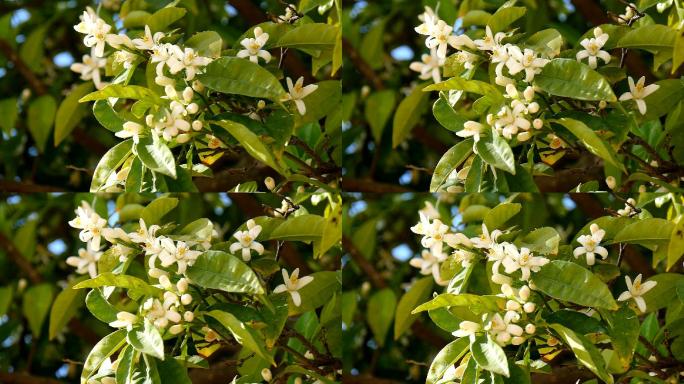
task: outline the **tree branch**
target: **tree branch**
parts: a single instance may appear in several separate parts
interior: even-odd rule
[[[0,372],[0,383],[7,384],[64,384],[64,382],[51,378],[34,376],[22,373],[14,373]]]

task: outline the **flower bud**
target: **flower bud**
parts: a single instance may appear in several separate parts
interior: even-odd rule
[[[164,88],[166,96],[171,99],[173,99],[177,98],[178,95],[173,85],[166,85]]]
[[[519,295],[520,297],[523,301],[527,301],[529,298],[531,292],[529,287],[526,285],[522,287],[521,287],[519,291]]]
[[[492,279],[493,282],[497,284],[510,284],[511,282],[511,278],[505,275],[501,274],[494,274],[491,279]]]
[[[506,296],[513,296],[514,292],[512,287],[508,284],[502,284],[501,287],[501,292]]]
[[[308,350],[307,350],[304,355],[304,357],[310,360],[314,359],[314,357],[313,353]]]
[[[300,377],[297,377],[296,379],[295,377],[294,384],[302,384],[303,382],[301,378]]]
[[[553,337],[549,337],[547,341],[547,345],[552,347],[557,345],[559,344],[559,340]]]
[[[521,142],[524,142],[530,139],[532,135],[531,134],[530,132],[526,131],[527,132],[522,132],[517,135],[517,140]]]
[[[361,98],[365,98],[369,95],[370,91],[370,87],[367,85],[363,85],[361,89]]]
[[[189,305],[192,301],[193,300],[192,295],[186,293],[181,296],[181,303],[184,305]]]
[[[533,114],[538,112],[540,108],[539,104],[537,102],[533,102],[529,104],[527,108],[529,113],[533,113]]]
[[[535,92],[534,93],[534,88],[530,86],[529,86],[524,90],[523,95],[525,99],[525,100],[530,101],[534,98]]]
[[[446,190],[449,193],[460,193],[464,190],[462,186],[458,185],[454,185],[447,187]]]
[[[187,322],[192,322],[194,319],[194,313],[190,311],[186,311],[183,316],[183,319]]]
[[[162,287],[168,290],[169,289],[173,286],[169,279],[167,275],[161,275],[159,278],[159,282]]]
[[[270,382],[272,379],[272,374],[269,368],[263,368],[261,371],[261,375],[263,379],[267,382]]]
[[[188,289],[188,280],[185,278],[181,278],[177,283],[176,285],[179,292],[183,293],[187,291]]]
[[[20,278],[17,284],[17,289],[20,294],[27,286],[27,280],[24,278]]]
[[[148,275],[154,278],[158,278],[161,276],[166,274],[163,270],[156,268],[152,268],[148,270]]]
[[[534,334],[536,332],[536,328],[535,325],[531,324],[527,324],[525,327],[525,332],[528,334]]]
[[[537,118],[533,120],[533,127],[536,129],[541,129],[543,126],[543,120]]]
[[[199,93],[202,93],[205,89],[204,85],[198,80],[194,80],[196,81],[193,81],[192,86],[193,90],[194,90]]]
[[[534,312],[536,308],[536,304],[533,302],[528,302],[523,305],[523,309],[526,313],[530,313]]]
[[[647,189],[645,185],[643,184],[641,185],[640,185],[638,189],[639,193],[646,193]]]
[[[200,131],[202,129],[203,125],[201,121],[197,120],[196,120],[192,122],[192,129],[196,131]]]
[[[505,88],[506,92],[509,97],[514,98],[518,96],[518,92],[514,84],[508,83]]]
[[[500,344],[504,344],[511,340],[511,335],[507,332],[500,332],[502,333],[498,333],[496,337],[496,341]]]
[[[190,103],[186,108],[186,111],[190,114],[195,114],[199,111],[199,107],[198,104],[194,103]]]
[[[112,377],[104,377],[100,379],[100,383],[103,384],[116,384],[116,379]]]
[[[189,134],[184,133],[177,136],[176,137],[176,142],[180,144],[181,144],[185,143],[189,141],[191,137]]]
[[[21,97],[22,101],[25,102],[30,98],[32,93],[30,89],[26,88],[22,90]]]
[[[257,103],[257,109],[260,110],[264,109],[266,105],[266,104],[264,100],[259,100]]]
[[[193,94],[193,89],[190,87],[186,87],[183,91],[182,95],[185,102],[189,102],[192,100],[194,93]]]
[[[605,181],[607,185],[610,189],[615,189],[616,187],[616,181],[615,177],[611,176],[607,176],[609,177],[606,177]]]
[[[265,178],[264,183],[267,188],[269,191],[273,191],[275,188],[275,182],[273,178],[269,176]]]
[[[176,335],[182,332],[183,330],[183,325],[179,324],[177,324],[170,327],[169,330],[171,334]]]
[[[607,104],[608,103],[604,100],[601,100],[599,103],[599,109],[601,110],[606,108]]]
[[[518,336],[516,336],[511,339],[511,343],[514,345],[520,345],[525,342],[526,339],[524,337]]]
[[[509,311],[517,311],[520,309],[521,305],[516,301],[512,300],[508,300],[506,304],[506,309]]]

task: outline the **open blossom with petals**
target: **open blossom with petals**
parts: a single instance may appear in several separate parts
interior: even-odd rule
[[[432,274],[436,282],[442,281],[440,273],[440,263],[444,260],[446,255],[442,254],[435,255],[428,250],[423,250],[420,258],[412,258],[409,262],[410,265],[414,267],[419,268],[422,275],[427,275]]]
[[[495,230],[490,233],[486,225],[483,222],[482,227],[482,232],[479,237],[475,237],[470,239],[474,247],[479,248],[489,248],[496,243],[497,239],[502,233],[500,230]]]
[[[449,227],[441,222],[439,219],[435,219],[430,222],[430,219],[421,212],[419,212],[420,222],[411,228],[411,231],[417,234],[423,235],[421,242],[422,246],[429,249],[435,255],[441,255],[442,253],[443,243],[447,234]]]
[[[523,103],[513,103],[512,108],[506,105],[503,106],[497,114],[497,118],[493,122],[494,128],[507,139],[511,139],[513,135],[518,135],[519,131],[526,131],[530,129],[531,125],[530,121],[523,116],[527,111]]]
[[[170,292],[166,292],[164,296],[164,302],[162,302],[158,299],[154,298],[150,298],[143,304],[143,308],[147,311],[145,317],[151,321],[156,326],[163,329],[169,325],[169,322],[178,323],[182,321],[182,317],[177,308],[179,304],[177,296]]]
[[[441,80],[441,68],[444,64],[446,60],[445,58],[439,58],[436,53],[436,49],[430,49],[430,54],[423,54],[421,57],[421,61],[412,62],[409,66],[412,71],[420,72],[419,79],[425,80],[432,78],[435,83],[439,83]]]
[[[459,329],[453,332],[453,336],[461,338],[462,337],[466,337],[476,333],[482,330],[482,326],[480,324],[470,321],[463,321],[459,323]]]
[[[152,244],[156,238],[155,235],[156,231],[160,228],[158,225],[152,225],[148,228],[144,220],[141,218],[139,221],[139,227],[137,231],[129,233],[129,237],[133,242],[138,243],[143,245],[143,248],[149,248]]]
[[[608,250],[602,246],[599,245],[605,235],[605,230],[601,229],[596,223],[590,225],[591,234],[579,236],[577,240],[582,246],[575,248],[573,252],[575,259],[581,255],[586,253],[587,264],[591,266],[595,264],[595,254],[600,255],[604,260],[608,255]]]
[[[96,251],[100,250],[100,246],[103,228],[107,225],[107,221],[99,216],[90,206],[87,202],[82,201],[81,206],[76,209],[77,217],[69,222],[69,225],[74,228],[81,229],[79,236],[80,240],[88,243],[89,249]]]
[[[247,230],[242,231],[238,231],[233,235],[238,241],[230,245],[230,252],[234,252],[241,251],[241,256],[244,261],[251,261],[251,250],[256,251],[260,256],[264,251],[263,245],[255,241],[262,229],[261,225],[256,225],[254,220],[251,219],[246,222]]]
[[[157,255],[160,260],[163,267],[168,267],[174,264],[177,264],[177,274],[184,274],[188,266],[192,266],[202,252],[193,250],[183,241],[174,242],[172,239],[164,237],[165,238],[160,238],[161,250]],[[150,268],[154,267],[155,254],[149,259]]]
[[[474,45],[480,50],[485,51],[492,51],[501,46],[501,40],[506,37],[506,33],[500,32],[493,34],[488,24],[485,31],[485,35],[483,39],[478,39],[473,41]]]
[[[469,137],[473,137],[475,142],[478,142],[480,139],[480,134],[484,132],[485,128],[483,124],[473,121],[466,121],[464,124],[464,129],[455,133],[457,136],[465,138]]]
[[[520,47],[513,45],[509,45],[508,48],[509,59],[505,62],[511,76],[523,71],[525,72],[525,81],[529,83],[533,80],[535,75],[541,72],[541,70],[550,60],[537,57],[535,52],[531,49],[527,49],[521,50]]]
[[[173,63],[168,63],[171,73],[174,74],[184,69],[186,74],[185,80],[193,80],[198,71],[198,69],[207,65],[212,61],[212,59],[198,55],[192,48],[186,47],[183,49],[177,46],[172,46],[173,53],[176,59]]]
[[[508,321],[498,313],[495,313],[490,319],[490,320],[485,327],[485,329],[494,339],[498,344],[504,346],[511,342],[512,337],[518,337],[522,336],[524,332],[523,328],[518,325],[514,324],[510,321]]]
[[[413,29],[419,34],[424,35],[430,35],[431,31],[435,28],[439,19],[435,13],[433,9],[428,6],[425,6],[425,12],[418,16],[418,19],[422,21],[422,23]]]
[[[123,124],[123,129],[115,133],[115,136],[125,139],[133,137],[134,144],[139,142],[139,136],[143,130],[143,126],[137,123],[129,121]]]
[[[293,85],[291,77],[287,77],[286,80],[288,87],[288,91],[282,99],[282,101],[287,101],[291,100],[294,101],[298,111],[302,115],[306,115],[306,107],[303,99],[312,93],[318,88],[318,84],[310,84],[304,87],[304,78],[300,77]]]
[[[479,56],[466,51],[459,51],[455,56],[456,62],[461,63],[464,67],[466,69],[470,69],[474,68],[475,64],[479,58]]]
[[[586,38],[579,43],[586,49],[578,51],[576,58],[578,62],[588,57],[589,66],[592,68],[597,68],[597,57],[603,60],[606,64],[610,62],[611,57],[608,52],[601,50],[609,38],[608,34],[603,32],[599,26],[594,29],[594,38]]]
[[[149,26],[145,24],[145,31],[142,37],[138,38],[132,40],[134,47],[140,50],[153,50],[155,46],[161,45],[160,40],[166,36],[163,32],[156,32],[153,36]]]
[[[85,34],[84,40],[84,45],[92,48],[92,55],[96,57],[103,57],[106,43],[111,41],[115,45],[119,45],[121,42],[121,38],[114,34],[109,33],[112,27],[96,15],[94,11],[89,6],[81,17],[81,22],[73,27],[77,32]]]
[[[427,217],[431,219],[436,219],[440,218],[440,214],[439,212],[433,204],[429,201],[425,201],[425,207],[418,211],[421,212]]]
[[[94,84],[97,89],[103,88],[105,84],[101,82],[100,69],[106,67],[106,59],[96,57],[92,57],[87,54],[83,56],[83,63],[73,63],[70,67],[71,70],[77,73],[80,73],[80,78],[83,80],[91,80],[92,78]]]
[[[76,268],[76,272],[80,274],[84,274],[88,273],[92,279],[97,276],[97,262],[102,254],[102,252],[94,251],[87,249],[81,248],[78,252],[78,256],[72,256],[67,258],[66,261],[67,264]]]
[[[442,20],[438,20],[436,24],[431,29],[425,43],[428,48],[436,48],[438,58],[446,58],[446,54],[448,46],[459,49],[465,46],[472,48],[475,48],[475,46],[470,38],[466,35],[453,35],[453,27]]]
[[[124,311],[120,311],[122,312],[118,312],[116,316],[117,320],[109,323],[110,326],[116,328],[132,328],[132,325],[137,322],[138,318],[137,316],[131,313]]]
[[[276,287],[273,292],[277,294],[278,293],[288,292],[290,295],[295,306],[301,306],[301,297],[298,291],[303,287],[313,281],[314,277],[310,276],[306,276],[299,278],[299,268],[296,268],[290,276],[286,269],[282,269],[282,273],[284,284],[281,284]]]
[[[126,69],[132,68],[133,64],[138,57],[136,54],[124,50],[120,50],[113,55],[115,63],[119,63]]]
[[[642,296],[648,291],[657,285],[657,281],[651,281],[641,282],[642,278],[642,274],[639,274],[632,282],[629,276],[625,276],[625,279],[628,290],[620,294],[617,300],[620,301],[625,301],[630,299],[634,299],[635,303],[641,312],[645,312],[647,308],[646,303]]]
[[[635,85],[634,81],[632,77],[628,77],[628,81],[630,92],[623,93],[619,98],[620,101],[632,100],[632,99],[636,102],[639,112],[643,115],[647,112],[647,105],[643,99],[659,89],[659,85],[655,84],[651,84],[645,87],[645,78],[646,77],[642,76]]]
[[[254,38],[245,38],[240,43],[245,49],[241,50],[237,53],[237,57],[242,58],[249,58],[249,60],[256,64],[258,63],[258,58],[260,57],[264,59],[267,64],[270,61],[272,57],[268,51],[262,49],[269,39],[269,34],[264,32],[259,26],[254,29]]]
[[[509,274],[519,270],[521,271],[522,275],[521,279],[527,281],[530,277],[532,272],[538,272],[541,268],[541,267],[549,262],[547,258],[535,256],[531,253],[529,249],[524,247],[518,251],[514,245],[506,249],[509,257],[502,262],[505,268],[505,272]]]
[[[632,215],[635,211],[634,207],[636,207],[636,202],[633,198],[629,198],[626,202],[625,207],[622,209],[618,209],[617,212],[618,215],[628,217]]]

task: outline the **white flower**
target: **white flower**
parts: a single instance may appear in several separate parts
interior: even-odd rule
[[[251,257],[251,250],[256,251],[260,256],[264,251],[263,245],[255,241],[262,229],[261,225],[256,225],[254,220],[251,219],[246,222],[247,230],[243,231],[237,231],[233,236],[239,241],[232,244],[229,249],[232,254],[240,250],[243,261],[250,261]]]
[[[632,3],[630,3],[625,9],[625,13],[618,16],[618,23],[621,24],[627,24],[635,15],[634,9],[635,10],[636,9],[636,5]]]
[[[452,253],[452,255],[456,257],[455,258],[457,262],[460,262],[462,267],[466,268],[472,265],[473,261],[475,258],[475,254],[471,252],[464,250],[457,250]]]
[[[625,93],[620,96],[619,100],[622,101],[633,99],[636,103],[639,111],[643,116],[646,113],[647,109],[646,103],[643,99],[654,92],[659,89],[659,85],[655,84],[651,84],[645,87],[645,78],[646,77],[642,76],[635,85],[632,77],[630,76],[628,80],[630,91]]]
[[[178,302],[178,297],[170,292],[165,292],[164,296],[164,300],[163,304],[159,299],[150,298],[143,304],[143,308],[147,311],[146,318],[153,322],[154,325],[163,329],[168,326],[169,322],[178,323],[182,320],[182,317],[177,310]]]
[[[171,141],[174,137],[178,136],[179,132],[188,132],[191,128],[191,124],[185,118],[187,114],[186,108],[182,104],[179,103],[170,105],[173,108],[165,110],[162,118],[158,120],[154,120],[154,115],[146,115],[146,124],[154,129],[154,133],[158,136],[160,135],[167,141]]]
[[[160,45],[160,40],[166,35],[162,32],[156,32],[153,36],[148,25],[145,25],[145,31],[144,35],[140,38],[133,39],[132,42],[135,47],[140,50],[153,50],[156,46]]]
[[[284,95],[281,101],[287,101],[291,100],[295,102],[297,108],[300,115],[305,115],[306,111],[306,107],[304,102],[305,101],[301,100],[318,89],[318,84],[310,84],[306,86],[303,85],[304,80],[303,76],[299,78],[293,86],[291,77],[287,77],[286,80],[288,87],[289,92]]]
[[[432,30],[435,28],[439,19],[432,9],[431,7],[425,6],[425,12],[417,17],[423,22],[423,23],[413,29],[419,34],[424,35],[430,35]]]
[[[84,40],[84,45],[88,47],[92,47],[92,54],[96,57],[103,57],[105,45],[108,40],[112,40],[115,44],[119,41],[117,35],[108,34],[112,27],[98,17],[92,9],[88,7],[81,17],[81,22],[73,27],[77,32],[85,34]]]
[[[282,269],[282,272],[284,284],[281,284],[276,287],[273,292],[277,294],[278,293],[282,293],[287,291],[291,296],[293,303],[297,306],[301,306],[301,297],[298,290],[310,283],[314,278],[311,276],[298,277],[299,273],[299,268],[296,268],[289,276],[286,269]]]
[[[289,23],[296,19],[297,14],[293,11],[293,6],[288,4],[285,10],[285,14],[283,15],[278,16],[277,21],[277,23]]]
[[[410,265],[414,267],[419,268],[422,275],[427,275],[432,274],[436,282],[441,282],[442,280],[440,274],[440,262],[444,261],[444,256],[441,254],[435,255],[428,250],[423,250],[421,254],[421,258],[412,258],[409,262]]]
[[[73,63],[70,67],[71,70],[82,75],[79,77],[83,80],[91,80],[92,78],[94,84],[97,89],[101,89],[105,85],[101,81],[100,72],[100,68],[104,68],[106,65],[106,59],[102,58],[94,57],[89,56],[91,55],[83,55],[83,63]]]
[[[485,224],[483,222],[482,227],[482,233],[479,237],[475,237],[470,239],[473,245],[477,248],[489,248],[496,243],[497,238],[503,233],[499,230],[495,230],[490,233]]]
[[[442,20],[438,20],[436,24],[431,28],[425,43],[428,48],[437,48],[437,58],[446,58],[447,47],[450,46],[459,49],[464,46],[475,48],[475,46],[470,38],[466,35],[453,35],[453,26],[448,24]]]
[[[595,264],[595,254],[599,254],[604,259],[606,259],[608,255],[608,250],[602,246],[599,245],[605,235],[605,230],[600,229],[598,225],[594,223],[590,227],[591,234],[579,236],[577,240],[582,246],[575,248],[573,253],[575,258],[579,257],[581,255],[586,253],[587,264],[591,266]]]
[[[617,300],[620,301],[625,301],[631,298],[635,301],[638,307],[641,312],[645,312],[647,308],[646,307],[646,303],[642,296],[648,291],[657,285],[657,281],[647,281],[643,283],[641,282],[642,274],[640,274],[635,278],[633,284],[629,276],[625,276],[626,283],[628,290],[620,294]]]
[[[258,58],[260,57],[264,59],[267,64],[270,61],[272,57],[268,51],[262,50],[269,38],[269,34],[264,32],[259,26],[254,29],[254,38],[246,38],[242,40],[240,44],[245,48],[237,53],[237,57],[242,58],[247,58],[254,63],[258,65]]]
[[[189,81],[193,79],[198,71],[198,68],[208,65],[212,60],[211,58],[200,56],[191,48],[187,47],[182,50],[177,46],[172,46],[173,53],[176,60],[172,63],[167,61],[171,73],[175,74],[184,68],[186,75],[185,80]]]
[[[489,322],[485,327],[485,328],[494,338],[497,343],[503,346],[507,345],[511,340],[512,336],[522,336],[524,332],[523,328],[515,324],[511,324],[510,321],[506,321],[506,319],[502,318],[500,314],[496,313],[491,318]]]
[[[508,45],[508,52],[509,58],[506,62],[506,65],[511,75],[514,75],[524,70],[525,74],[525,82],[531,82],[536,74],[541,72],[541,68],[545,66],[550,60],[536,57],[536,53],[531,49],[527,49],[521,50],[518,46],[512,45]]]
[[[474,68],[474,63],[478,60],[479,56],[466,51],[459,51],[455,56],[457,62],[462,64],[463,65],[465,69],[470,69]]]
[[[129,121],[123,124],[123,129],[115,133],[115,136],[124,139],[133,137],[134,144],[139,142],[139,136],[143,129],[143,126],[137,123]]]
[[[522,275],[521,279],[526,281],[530,279],[531,272],[538,272],[542,266],[550,262],[547,258],[535,256],[531,253],[529,249],[524,247],[518,251],[515,246],[507,248],[508,258],[504,259],[502,262],[505,268],[505,272],[509,274],[519,270],[521,271]]]
[[[116,314],[117,320],[109,323],[110,326],[116,328],[131,328],[133,324],[137,321],[137,316],[129,312],[121,311]]]
[[[483,124],[473,121],[468,121],[464,123],[464,129],[455,133],[457,136],[465,138],[469,137],[473,137],[475,142],[478,142],[480,139],[480,135],[484,130],[485,126]]]
[[[93,251],[89,249],[85,249],[81,248],[78,252],[78,256],[72,256],[67,258],[66,261],[67,264],[76,268],[76,272],[80,274],[84,274],[88,273],[92,279],[97,276],[97,261],[101,258],[102,252]]]
[[[459,338],[469,336],[478,332],[482,329],[481,325],[477,323],[469,321],[463,321],[459,323],[459,329],[453,332],[452,335]]]
[[[601,50],[609,38],[608,34],[603,32],[599,26],[594,29],[594,38],[586,39],[588,38],[583,39],[580,43],[585,49],[578,52],[576,55],[577,62],[583,60],[584,58],[588,58],[589,65],[592,69],[597,67],[597,57],[602,59],[606,64],[610,62],[611,57],[608,52]]]
[[[513,135],[517,135],[520,130],[526,131],[530,129],[531,125],[530,121],[523,116],[527,112],[526,108],[522,102],[516,102],[516,100],[511,104],[513,108],[506,105],[503,106],[497,114],[497,118],[493,123],[494,128],[507,139],[511,139]]]
[[[133,62],[137,59],[137,55],[130,52],[123,50],[119,50],[114,55],[114,61],[122,65],[125,69],[129,69],[133,67]]]
[[[82,201],[81,206],[76,209],[77,217],[69,222],[69,225],[74,228],[81,229],[79,236],[80,240],[88,243],[90,249],[96,251],[100,250],[100,245],[103,229],[106,225],[107,221],[99,216],[90,206],[87,202]]]
[[[622,209],[618,209],[617,212],[618,215],[623,216],[629,217],[634,211],[634,207],[636,206],[636,202],[633,198],[629,198],[626,202],[625,207]]]
[[[430,201],[425,201],[425,206],[418,212],[421,212],[427,217],[431,219],[437,219],[440,217],[440,213]]]
[[[156,239],[155,235],[156,231],[160,228],[158,225],[153,225],[148,228],[146,224],[142,218],[139,221],[139,227],[136,232],[132,232],[128,234],[131,240],[136,243],[141,244],[147,249],[151,247]]]
[[[423,54],[421,57],[421,61],[412,62],[409,66],[412,71],[420,72],[419,79],[425,80],[432,78],[435,83],[439,83],[441,80],[441,76],[440,69],[444,64],[446,60],[445,58],[439,58],[434,48],[430,50],[430,54]]]
[[[202,252],[193,250],[192,251],[185,242],[181,241],[175,242],[171,239],[165,237],[160,239],[162,250],[158,253],[158,257],[160,260],[163,267],[168,267],[176,263],[178,268],[177,273],[180,274],[184,274],[188,266],[192,266]],[[149,263],[151,268],[153,267],[155,258],[154,255],[150,258]]]
[[[422,236],[421,243],[424,248],[429,248],[431,253],[435,255],[441,255],[442,251],[443,243],[449,227],[441,222],[439,219],[435,219],[430,223],[430,219],[421,212],[419,212],[420,222],[411,228],[411,231]]]
[[[491,29],[487,24],[486,29],[485,37],[482,39],[478,39],[473,41],[474,45],[480,50],[485,51],[493,51],[497,48],[501,46],[500,43],[502,39],[506,37],[506,33],[502,32],[499,32],[493,35]]]

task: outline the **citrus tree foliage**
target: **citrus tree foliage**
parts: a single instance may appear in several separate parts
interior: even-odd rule
[[[374,270],[377,290],[364,287],[343,293],[343,321],[350,333],[359,333],[360,322],[366,321],[374,347],[415,364],[407,374],[415,380],[428,383],[478,382],[495,383],[547,383],[565,376],[567,382],[679,383],[684,360],[684,346],[681,332],[684,279],[682,274],[681,195],[640,195],[638,199],[597,199],[588,195],[572,196],[515,195],[506,199],[495,196],[471,194],[414,200],[398,213],[383,214],[380,202],[353,202],[348,211],[355,225],[345,240],[360,254],[354,259],[364,271]],[[369,367],[361,360],[350,359],[345,362],[362,374],[392,372],[382,359]],[[408,337],[441,346],[427,353],[398,352],[403,346],[416,345]],[[411,253],[405,234],[409,206],[418,222],[409,227],[418,242]],[[369,229],[385,233],[378,244],[364,233]],[[429,337],[424,322],[432,322],[443,331]],[[369,315],[364,321],[352,312],[364,304]],[[371,253],[381,254],[381,260],[359,261]],[[379,308],[386,308],[388,316],[370,316]],[[588,216],[577,211],[576,204],[589,209]],[[448,334],[441,344],[433,340]],[[428,364],[421,370],[419,362]]]
[[[16,263],[10,276],[27,276],[2,288],[2,312],[10,319],[3,323],[3,363],[15,370],[31,369],[35,375],[54,376],[56,368],[63,364],[59,377],[82,383],[176,383],[203,382],[213,375],[227,382],[337,382],[341,353],[340,304],[341,277],[338,269],[341,201],[338,195],[323,193],[286,197],[273,195],[257,200],[249,196],[120,195],[114,199],[104,195],[13,197],[3,206],[3,245],[15,243],[17,249],[5,248],[5,263]],[[56,249],[41,242],[46,239],[74,244],[52,256]],[[34,352],[28,361],[16,355],[26,342]],[[61,275],[58,288],[48,281]],[[14,223],[28,220],[16,230]]]
[[[103,127],[109,140],[97,146],[105,148],[92,165],[91,191],[132,191],[137,192],[215,190],[236,188],[241,191],[256,191],[266,176],[276,177],[278,189],[286,184],[322,187],[337,183],[341,155],[339,146],[340,120],[336,108],[340,99],[340,82],[333,79],[341,64],[339,4],[333,1],[301,1],[296,4],[241,1],[232,6],[220,1],[132,1],[58,3],[60,22],[69,17],[68,35],[72,36],[75,61],[69,68],[81,78],[63,98],[47,95],[38,64],[42,58],[48,25],[41,26],[20,48],[20,57],[13,56],[16,31],[11,21],[17,16],[9,12],[3,19],[6,24],[6,55],[10,64],[32,84],[40,84],[36,97],[9,98],[1,104],[11,118],[3,126],[10,139],[26,140],[13,130],[16,121],[24,119],[25,108],[27,128],[38,152],[48,154],[72,137],[88,150],[82,127],[89,131]]]
[[[462,2],[456,6],[450,1],[424,1],[425,8],[410,22],[402,20],[405,29],[412,28],[419,42],[413,62],[405,65],[416,74],[401,96],[394,90],[376,88],[375,92],[362,94],[367,111],[378,110],[384,113],[366,113],[374,143],[401,149],[414,141],[440,151],[440,159],[434,164],[406,155],[404,166],[430,167],[432,174],[429,186],[430,191],[482,191],[593,190],[635,190],[642,185],[649,190],[678,187],[684,161],[679,123],[684,88],[679,69],[684,59],[681,31],[684,9],[676,2],[641,1],[634,5],[606,2],[610,13],[604,13],[596,4],[586,13],[586,2],[574,2],[585,14],[578,15],[553,2]],[[380,68],[384,58],[365,51],[372,41],[380,45],[384,33],[392,33],[391,19],[395,14],[380,19],[374,6],[349,12],[356,25],[371,26],[363,37],[353,28],[361,55],[372,68]],[[444,132],[431,135],[421,124],[420,116],[429,110]],[[575,23],[584,16],[596,25],[587,30],[586,23]],[[411,181],[411,173],[402,176],[403,184]],[[407,47],[402,52],[391,51],[393,56],[405,55]]]

